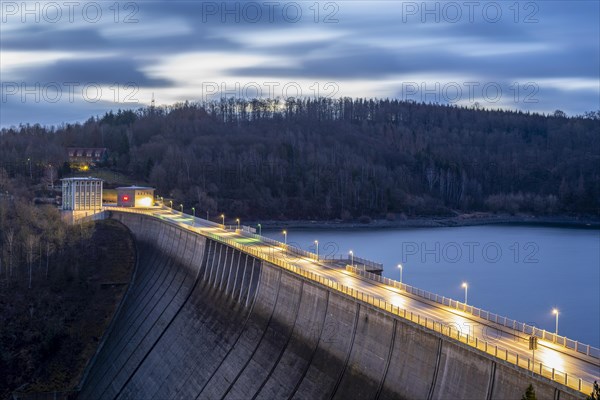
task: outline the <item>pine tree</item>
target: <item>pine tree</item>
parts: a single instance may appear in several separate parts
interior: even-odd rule
[[[531,383],[526,390],[525,394],[522,396],[521,400],[537,400],[537,399],[534,388],[533,387]]]
[[[594,381],[593,390],[590,396],[587,397],[587,400],[600,400],[600,387],[597,381]]]

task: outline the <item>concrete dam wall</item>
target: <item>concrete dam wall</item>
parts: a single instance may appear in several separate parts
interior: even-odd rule
[[[80,399],[134,398],[139,399],[332,399],[520,399],[529,384],[533,383],[539,399],[575,399],[577,395],[548,380],[530,375],[525,371],[405,320],[395,317],[373,307],[198,234],[148,216],[115,212],[112,217],[127,225],[135,236],[138,247],[138,264],[132,284],[82,383]]]

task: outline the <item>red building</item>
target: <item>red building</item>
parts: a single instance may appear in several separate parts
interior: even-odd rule
[[[69,162],[71,166],[71,168],[85,170],[99,163],[104,162],[108,160],[108,153],[107,148],[89,148],[69,147],[67,149]]]

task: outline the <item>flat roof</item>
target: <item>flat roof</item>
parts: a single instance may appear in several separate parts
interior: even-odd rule
[[[128,187],[117,187],[116,190],[155,190],[155,188],[149,187],[134,186],[130,186]]]
[[[64,178],[60,180],[62,181],[103,181],[103,180],[99,178],[89,177],[73,177],[69,178]]]

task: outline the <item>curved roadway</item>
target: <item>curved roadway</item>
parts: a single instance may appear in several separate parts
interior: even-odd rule
[[[374,281],[347,271],[343,268],[329,265],[286,251],[283,245],[276,246],[254,235],[238,230],[225,230],[219,225],[166,208],[157,208],[144,210],[144,213],[180,224],[188,225],[190,229],[213,234],[253,248],[265,255],[278,256],[288,263],[310,271],[346,286],[387,302],[402,309],[411,311],[445,326],[451,326],[453,331],[459,330],[463,335],[469,334],[470,338],[486,341],[490,344],[507,349],[514,354],[518,354],[522,364],[523,360],[531,359],[532,355],[526,336],[519,332],[447,306],[429,301],[394,287]],[[538,348],[535,352],[535,363],[542,363],[544,368],[555,369],[557,382],[563,379],[565,371],[569,377],[569,387],[578,386],[573,380],[582,379],[584,383],[581,389],[588,395],[591,390],[591,382],[600,381],[600,360],[554,344],[548,341],[539,340]],[[118,211],[128,211],[120,207]],[[502,358],[503,353],[498,354]]]

